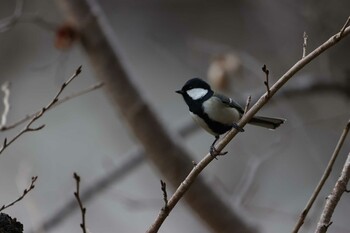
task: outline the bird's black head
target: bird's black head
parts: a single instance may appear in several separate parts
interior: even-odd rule
[[[199,78],[195,78],[188,80],[182,88],[181,90],[176,91],[176,93],[181,94],[189,107],[195,103],[199,103],[204,101],[211,97],[213,94],[213,90],[212,92],[211,88],[208,83]]]

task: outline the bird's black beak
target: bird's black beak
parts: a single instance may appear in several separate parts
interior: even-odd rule
[[[179,90],[175,91],[175,92],[182,95],[183,93],[183,91],[182,90]]]

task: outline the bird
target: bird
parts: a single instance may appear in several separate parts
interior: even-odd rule
[[[244,129],[238,126],[238,122],[242,117],[244,113],[244,109],[231,98],[219,93],[213,91],[208,83],[199,78],[192,78],[186,82],[180,90],[174,91],[182,96],[189,109],[190,114],[196,123],[209,133],[215,137],[215,141],[211,144],[209,152],[213,156],[226,154],[228,152],[219,153],[215,147],[215,143],[219,140],[220,136],[233,128],[237,129],[240,132],[244,132]],[[286,121],[285,119],[259,116],[255,116],[247,123],[273,130],[277,128]]]

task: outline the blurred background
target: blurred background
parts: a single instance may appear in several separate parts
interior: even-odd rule
[[[143,96],[151,105],[165,126],[174,133],[185,127],[192,129],[181,141],[198,162],[206,153],[213,138],[202,130],[194,128],[186,105],[174,91],[182,87],[183,83],[194,76],[206,79],[217,89],[235,99],[243,105],[250,94],[255,102],[266,89],[263,83],[265,76],[261,69],[265,63],[270,71],[271,85],[302,56],[303,32],[308,33],[307,52],[311,51],[341,29],[349,14],[350,2],[345,0],[336,1],[266,0],[251,1],[147,0],[120,0],[116,1],[100,0],[100,4],[108,21],[113,27],[117,44],[130,73]],[[91,232],[144,232],[154,220],[163,204],[159,181],[163,177],[144,157],[136,156],[140,147],[121,117],[112,106],[104,91],[100,88],[56,107],[39,120],[37,125],[46,124],[45,128],[39,131],[25,134],[0,155],[0,205],[8,203],[21,195],[33,176],[39,176],[35,189],[20,202],[5,211],[23,223],[25,232],[80,232],[81,216],[73,196],[75,190],[74,171],[82,177],[81,190],[91,192],[84,203],[87,208],[87,225]],[[260,115],[286,118],[287,122],[275,132],[246,125],[246,132],[239,135],[227,147],[229,154],[214,162],[201,174],[207,182],[229,205],[238,209],[239,213],[262,232],[290,232],[318,182],[350,115],[350,67],[349,62],[350,40],[346,38],[303,69],[261,110]],[[12,22],[11,17],[20,1],[0,0],[0,83],[10,82],[10,110],[7,120],[8,125],[40,109],[51,101],[63,82],[71,76],[80,64],[84,72],[65,89],[62,98],[99,82],[82,48],[77,42],[65,49],[57,46],[57,28],[64,23],[62,13],[53,1],[24,1],[23,11],[19,19]],[[181,200],[162,227],[160,232],[211,232]],[[350,148],[349,138],[347,139],[330,177],[310,213],[301,232],[313,232],[327,196],[337,179]],[[348,221],[350,200],[345,194],[336,210],[330,231],[340,233],[350,232]],[[0,133],[1,139],[11,138],[19,132],[22,126]]]

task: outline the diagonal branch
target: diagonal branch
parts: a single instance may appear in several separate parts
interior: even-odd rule
[[[330,174],[333,166],[341,148],[349,131],[350,127],[350,120],[349,120],[340,137],[334,151],[328,164],[318,184],[308,202],[306,206],[301,214],[299,219],[297,223],[292,232],[297,233],[303,224],[308,213],[322,188]]]
[[[325,233],[328,229],[331,224],[332,224],[331,219],[336,207],[338,204],[343,193],[346,192],[346,188],[350,178],[350,152],[345,163],[342,170],[341,175],[335,185],[333,189],[331,194],[328,196],[327,200],[316,229],[315,233]]]
[[[243,128],[253,117],[269,100],[291,77],[322,53],[331,47],[336,44],[342,39],[350,33],[350,27],[347,28],[336,34],[329,39],[313,51],[293,65],[271,88],[269,88],[270,91],[265,93],[252,107],[249,111],[245,113],[238,124],[239,127]],[[191,171],[175,192],[168,202],[168,211],[161,210],[158,216],[147,232],[150,233],[158,232],[160,227],[170,212],[178,202],[188,190],[201,172],[214,158],[209,154],[207,154]],[[237,135],[238,131],[234,127],[217,145],[217,151],[221,152],[228,143]]]

